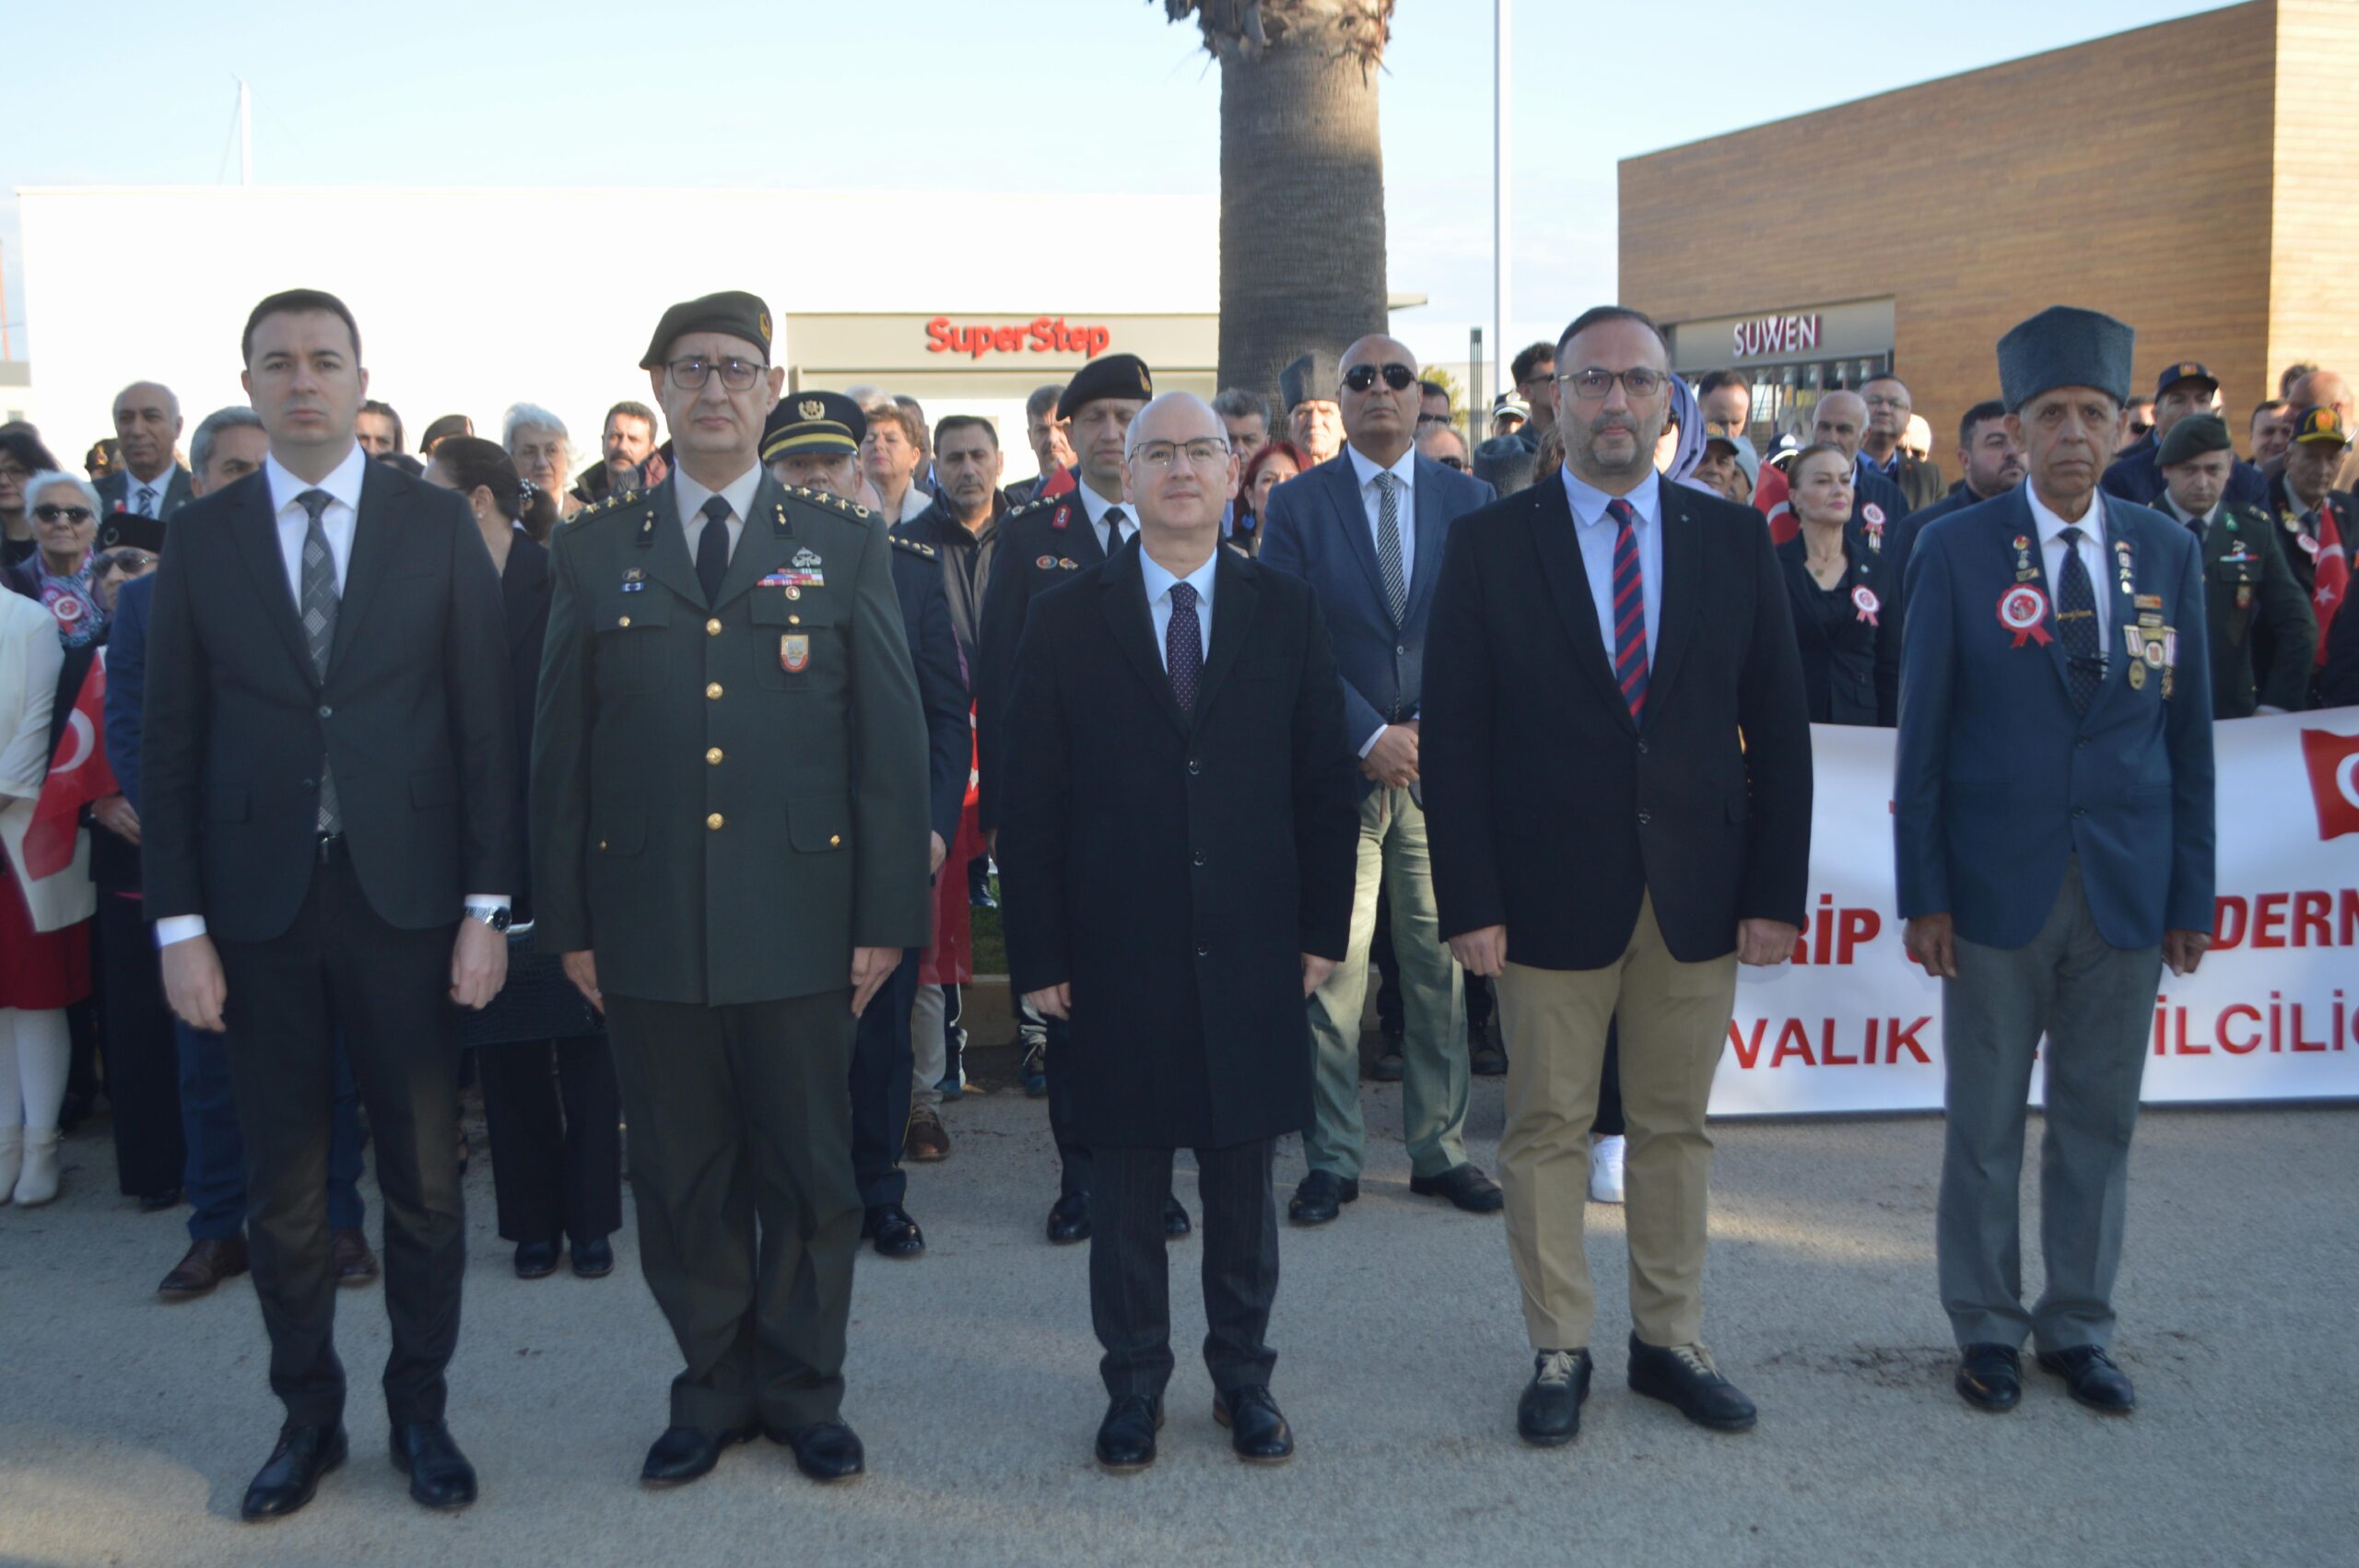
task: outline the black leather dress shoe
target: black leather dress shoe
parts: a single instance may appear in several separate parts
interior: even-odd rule
[[[576,1276],[585,1279],[600,1279],[611,1274],[615,1267],[615,1258],[610,1239],[603,1236],[587,1241],[575,1240],[570,1246],[570,1261],[572,1271]]]
[[[759,1431],[758,1425],[749,1424],[739,1427],[714,1429],[675,1425],[668,1428],[651,1447],[642,1465],[641,1482],[650,1487],[668,1487],[694,1481],[711,1472],[724,1448],[751,1440]]]
[[[1526,1443],[1541,1446],[1557,1446],[1572,1442],[1579,1434],[1581,1406],[1589,1396],[1594,1363],[1586,1347],[1568,1351],[1540,1351],[1535,1356],[1535,1375],[1520,1398],[1517,1421],[1519,1434]]]
[[[427,1507],[444,1510],[461,1509],[477,1500],[476,1474],[441,1421],[398,1424],[392,1429],[391,1449],[393,1465],[409,1478],[409,1493],[415,1501]]]
[[[557,1267],[558,1248],[556,1240],[521,1242],[516,1247],[514,1255],[514,1272],[521,1280],[538,1280],[553,1274]]]
[[[1086,1191],[1065,1194],[1052,1206],[1047,1224],[1048,1240],[1056,1245],[1070,1245],[1088,1240],[1091,1234],[1091,1218],[1089,1199]]]
[[[1357,1180],[1341,1178],[1328,1172],[1313,1170],[1302,1179],[1288,1204],[1288,1219],[1297,1224],[1314,1225],[1331,1223],[1338,1217],[1341,1205],[1356,1200],[1360,1191]]]
[[[1192,1235],[1192,1223],[1186,1208],[1174,1196],[1167,1196],[1162,1217],[1164,1234],[1168,1239],[1183,1238]]]
[[[1153,1464],[1156,1456],[1156,1434],[1164,1422],[1161,1402],[1138,1394],[1114,1398],[1098,1431],[1094,1447],[1098,1465],[1111,1473],[1134,1473]]]
[[[2036,1359],[2040,1367],[2064,1379],[2073,1400],[2106,1414],[2128,1414],[2136,1408],[2132,1382],[2100,1346],[2080,1346],[2059,1352],[2040,1352]]]
[[[250,1483],[241,1503],[241,1516],[250,1522],[276,1519],[298,1511],[311,1500],[321,1478],[341,1465],[348,1455],[346,1436],[341,1426],[291,1426],[283,1430],[269,1459]]]
[[[1629,1341],[1628,1385],[1636,1393],[1670,1403],[1693,1422],[1715,1431],[1745,1432],[1755,1424],[1757,1411],[1753,1402],[1718,1372],[1701,1343],[1666,1348],[1646,1344],[1633,1334]]]
[[[1413,1176],[1410,1185],[1413,1194],[1442,1197],[1463,1211],[1477,1213],[1497,1212],[1504,1208],[1504,1190],[1477,1167],[1466,1162],[1431,1177]]]
[[[1957,1392],[1969,1405],[1992,1413],[2009,1411],[2017,1406],[2022,1393],[2020,1352],[2014,1347],[1993,1342],[1979,1342],[1964,1346],[1954,1385]]]
[[[839,1422],[823,1422],[784,1431],[769,1430],[770,1438],[792,1448],[797,1469],[809,1479],[825,1484],[855,1479],[864,1473],[864,1447],[850,1427]]]
[[[137,1199],[137,1211],[143,1214],[163,1211],[178,1207],[183,1199],[182,1189],[176,1187],[159,1193],[142,1195]]]
[[[1241,1459],[1257,1464],[1281,1464],[1293,1457],[1294,1442],[1289,1425],[1265,1385],[1254,1385],[1215,1394],[1214,1414],[1216,1423],[1230,1430],[1232,1448]]]
[[[876,1252],[887,1258],[910,1258],[921,1256],[926,1247],[921,1228],[898,1203],[887,1203],[867,1210],[863,1230],[872,1240]]]

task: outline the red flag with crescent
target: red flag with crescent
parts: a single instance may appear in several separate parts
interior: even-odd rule
[[[65,724],[25,835],[23,851],[25,874],[33,880],[55,874],[73,864],[81,807],[121,791],[106,755],[103,743],[104,665],[102,657],[93,660]]]
[[[2330,628],[2349,590],[2351,572],[2348,547],[2352,542],[2341,525],[2345,520],[2330,497],[2319,509],[2315,570],[2314,605],[2318,631],[2315,663],[2322,669],[2327,658]]]

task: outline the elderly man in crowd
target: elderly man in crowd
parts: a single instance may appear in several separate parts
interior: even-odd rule
[[[1852,458],[1854,468],[1854,502],[1850,526],[1853,532],[1863,536],[1870,549],[1881,556],[1892,532],[1911,509],[1908,498],[1864,452],[1871,412],[1862,393],[1838,390],[1821,396],[1813,409],[1813,441],[1836,445]]]
[[[169,519],[193,498],[189,470],[179,465],[177,449],[183,424],[178,400],[170,388],[154,381],[139,381],[123,388],[113,400],[112,415],[119,444],[120,465],[96,481],[102,511],[131,511],[149,518]]]
[[[1910,510],[1931,504],[1942,496],[1945,486],[1939,465],[1907,450],[1906,436],[1913,415],[1913,397],[1904,381],[1889,373],[1871,378],[1860,391],[1867,411],[1867,426],[1860,439],[1860,464],[1893,483],[1902,492]]]
[[[1190,393],[1154,400],[1129,425],[1124,474],[1139,532],[1111,556],[1043,593],[1032,608],[1015,675],[1002,848],[1013,981],[1039,1011],[1068,1024],[1058,1065],[1094,1157],[1090,1296],[1109,1405],[1095,1444],[1098,1464],[1116,1472],[1151,1465],[1173,1364],[1164,1216],[1177,1148],[1195,1151],[1203,1215],[1206,1360],[1214,1386],[1213,1413],[1243,1460],[1271,1464],[1291,1456],[1294,1437],[1268,1387],[1275,1357],[1265,1339],[1279,1265],[1271,1163],[1276,1140],[1309,1122],[1312,1094],[1303,1002],[1344,952],[1352,914],[1353,778],[1332,651],[1311,589],[1220,544],[1219,521],[1240,471],[1215,411]]]
[[[1287,423],[1288,438],[1309,455],[1315,464],[1333,458],[1344,443],[1344,434],[1335,393],[1339,374],[1334,362],[1324,350],[1311,350],[1301,354],[1280,372],[1280,388]]]
[[[2359,429],[2359,404],[2346,377],[2332,370],[2306,367],[2292,380],[2286,398],[2296,412],[2314,406],[2332,409],[2342,430]],[[2342,491],[2359,491],[2359,453],[2348,453],[2333,478],[2333,488]]]

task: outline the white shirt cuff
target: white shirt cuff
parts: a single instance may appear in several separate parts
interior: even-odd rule
[[[470,894],[464,899],[464,907],[488,905],[494,906],[502,910],[508,910],[512,907],[511,899],[508,895],[483,894]]]
[[[196,915],[160,918],[154,924],[154,940],[158,949],[193,938],[205,935],[206,931],[205,918]]]
[[[1359,748],[1357,755],[1363,761],[1385,731],[1391,725],[1381,723],[1367,739]]]

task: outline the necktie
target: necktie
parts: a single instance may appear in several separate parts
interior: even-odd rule
[[[2078,714],[2085,714],[2102,682],[2105,666],[2099,647],[2099,629],[2091,579],[2077,548],[2085,535],[2079,527],[2067,527],[2058,535],[2067,547],[2058,586],[2058,616],[2060,645],[2066,656],[2068,692]]]
[[[309,517],[300,559],[300,613],[314,673],[323,683],[326,674],[340,603],[334,553],[323,531],[323,516],[332,498],[325,491],[312,487],[297,497]],[[327,837],[341,832],[340,804],[328,760],[323,755],[315,825],[317,832]]]
[[[1166,638],[1166,663],[1175,699],[1182,713],[1193,713],[1203,662],[1202,628],[1196,610],[1197,591],[1189,582],[1175,582],[1169,591],[1172,607]]]
[[[1402,563],[1399,512],[1399,479],[1387,471],[1379,474],[1375,482],[1379,490],[1378,556],[1390,614],[1396,627],[1404,622],[1407,592]]]
[[[1625,499],[1610,500],[1607,514],[1617,522],[1612,581],[1615,678],[1634,720],[1642,722],[1649,676],[1642,572],[1635,529],[1637,515]]]
[[[135,498],[135,505],[139,515],[152,519],[156,516],[155,506],[157,492],[153,486],[142,485]]]
[[[706,520],[696,551],[695,568],[709,605],[717,605],[731,553],[726,521],[731,509],[726,499],[718,494],[708,497],[701,509],[701,514]]]
[[[1125,542],[1123,526],[1128,520],[1123,509],[1120,505],[1110,507],[1103,516],[1108,528],[1108,552],[1109,556]]]

